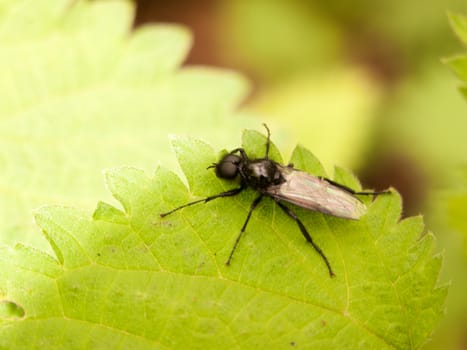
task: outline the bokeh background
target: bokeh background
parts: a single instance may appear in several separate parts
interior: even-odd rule
[[[294,145],[287,140],[298,140],[316,154],[330,170],[335,163],[350,168],[358,174],[366,188],[384,189],[391,185],[401,192],[404,200],[404,216],[423,214],[428,229],[435,232],[440,250],[446,256],[440,281],[452,283],[447,303],[447,314],[426,349],[467,349],[467,251],[466,247],[467,227],[467,209],[462,205],[467,204],[467,102],[456,88],[461,83],[441,60],[463,50],[450,27],[447,11],[467,14],[467,2],[459,0],[402,1],[382,0],[325,1],[211,0],[160,2],[148,0],[138,0],[135,27],[152,22],[172,22],[184,25],[193,32],[194,45],[185,64],[216,66],[240,71],[250,79],[252,87],[250,94],[240,107],[240,113],[257,117],[271,125],[274,140],[289,152]]]

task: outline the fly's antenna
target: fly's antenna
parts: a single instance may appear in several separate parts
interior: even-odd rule
[[[217,163],[212,163],[211,165],[206,168],[206,170],[213,168],[215,168],[217,165]]]
[[[265,158],[268,159],[269,154],[270,142],[270,131],[268,127],[264,122],[263,125],[265,128],[267,132],[267,137],[266,150],[266,154]]]

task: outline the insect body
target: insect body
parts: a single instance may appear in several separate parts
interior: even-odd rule
[[[268,194],[277,200],[282,200],[310,210],[317,211],[326,214],[348,219],[358,220],[366,211],[366,207],[358,198],[353,195],[357,194],[351,189],[335,184],[329,180],[320,177],[316,177],[302,171],[297,170],[290,166],[284,167],[276,163],[277,167],[281,172],[285,182],[279,185],[273,185],[267,188]]]
[[[365,213],[367,208],[356,195],[375,195],[389,192],[356,192],[347,187],[325,178],[317,177],[296,169],[290,164],[285,166],[269,159],[270,133],[268,127],[264,125],[268,133],[265,158],[250,159],[243,148],[234,149],[218,162],[207,168],[215,168],[216,176],[226,180],[239,180],[240,186],[231,190],[207,197],[203,199],[188,203],[160,215],[164,217],[180,209],[202,202],[208,202],[217,198],[235,196],[247,188],[257,191],[258,195],[251,205],[245,221],[231,251],[226,264],[230,264],[232,257],[242,236],[245,231],[253,211],[264,197],[271,197],[285,213],[295,221],[304,237],[309,242],[324,261],[331,277],[335,275],[327,258],[321,249],[312,239],[306,228],[294,212],[282,202],[287,202],[307,209],[342,218],[357,220]]]

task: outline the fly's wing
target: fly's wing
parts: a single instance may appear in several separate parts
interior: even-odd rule
[[[288,167],[280,167],[282,174],[286,181],[279,185],[270,186],[266,192],[273,197],[282,200],[286,201],[309,210],[317,211],[326,214],[348,219],[359,219],[366,211],[366,206],[356,197],[349,192],[332,184],[325,180],[311,175],[305,172]]]

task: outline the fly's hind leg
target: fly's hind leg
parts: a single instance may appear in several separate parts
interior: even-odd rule
[[[312,245],[315,250],[321,257],[324,261],[328,269],[330,277],[334,277],[335,275],[327,258],[321,249],[312,239],[310,235],[301,221],[293,211],[282,203],[278,201],[276,202],[284,212],[296,222],[299,227],[301,232],[307,241]]]
[[[333,185],[342,189],[347,192],[348,192],[353,195],[368,195],[377,196],[383,194],[388,194],[392,192],[390,190],[376,191],[356,191],[351,188],[324,177],[319,177],[322,179]]]

